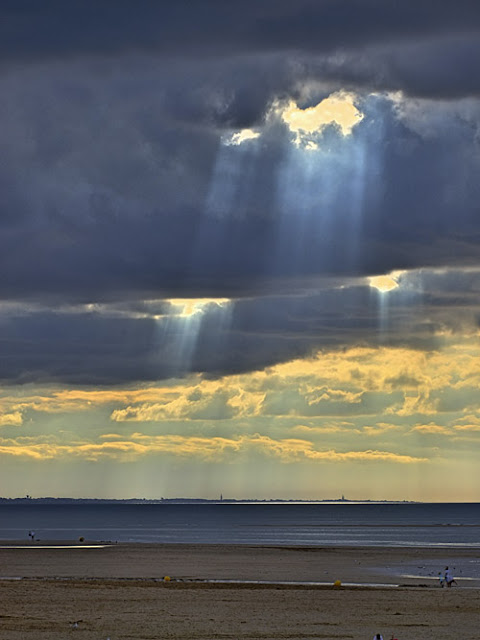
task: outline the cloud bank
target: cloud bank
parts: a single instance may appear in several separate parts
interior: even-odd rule
[[[382,1],[264,2],[247,10],[241,2],[147,3],[141,9],[126,1],[66,5],[52,0],[39,7],[31,2],[3,2],[0,35],[1,144],[0,281],[2,344],[0,379],[7,383],[127,384],[199,373],[212,377],[258,370],[329,348],[384,344],[425,350],[442,347],[448,333],[473,335],[478,328],[480,173],[478,75],[480,12],[476,2]],[[201,304],[193,315],[176,311],[171,300],[223,299],[224,303]],[[399,284],[387,292],[375,286],[377,276]]]

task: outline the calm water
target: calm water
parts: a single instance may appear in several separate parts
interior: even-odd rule
[[[311,504],[225,504],[180,504],[36,505],[16,504],[0,506],[0,540],[13,539],[27,539],[28,530],[35,529],[38,539],[53,540],[78,539],[81,535],[87,540],[109,540],[121,542],[131,542],[256,544],[263,545],[347,545],[480,547],[480,504]]]

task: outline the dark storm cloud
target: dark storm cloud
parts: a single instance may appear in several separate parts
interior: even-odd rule
[[[206,0],[200,3],[184,0],[169,3],[145,2],[141,4],[123,0],[70,2],[66,4],[60,0],[51,0],[41,4],[23,0],[7,0],[2,3],[1,55],[3,59],[25,59],[63,55],[119,53],[126,50],[155,51],[171,54],[240,52],[251,51],[255,53],[283,49],[304,49],[310,52],[348,46],[449,33],[469,33],[479,27],[480,17],[477,3],[473,0],[442,1],[424,0],[397,2],[381,0],[365,0],[353,3],[348,0],[299,0],[293,4],[287,0],[265,0],[261,3],[225,2],[221,0]]]
[[[12,381],[57,380],[82,383],[116,383],[163,378],[193,370],[213,375],[250,370],[313,352],[317,347],[379,342],[430,347],[436,329],[470,322],[476,300],[461,285],[469,276],[460,271],[461,323],[448,325],[453,286],[441,292],[424,274],[422,301],[433,313],[405,326],[403,309],[411,311],[420,298],[389,296],[390,316],[366,287],[351,288],[352,280],[393,270],[476,265],[480,258],[480,109],[479,102],[480,10],[477,2],[300,1],[232,2],[117,2],[2,2],[0,26],[0,298],[20,305],[2,307],[0,378]],[[295,135],[281,118],[281,106],[293,99],[305,108],[342,89],[356,92],[356,103],[364,117],[345,138],[333,125],[322,129],[312,140],[322,150],[315,155],[294,146]],[[202,319],[191,342],[181,324],[169,319],[168,304],[157,300],[178,297],[223,297],[240,299],[227,322],[211,310]],[[250,127],[262,135],[239,145],[228,144],[231,134]],[[332,282],[349,286],[334,290]]]
[[[100,110],[91,84],[86,84],[86,96],[81,106],[57,91],[43,97],[46,103],[39,117],[38,87],[21,88],[32,100],[17,110],[4,108],[3,146],[7,160],[1,171],[5,187],[1,217],[0,258],[2,295],[6,298],[56,296],[70,300],[92,301],[133,296],[138,299],[181,296],[243,296],[268,288],[281,290],[287,280],[339,274],[367,274],[428,265],[465,264],[478,260],[478,214],[480,160],[471,121],[440,111],[432,135],[422,137],[423,120],[409,124],[407,115],[400,121],[388,100],[375,97],[362,106],[366,117],[346,139],[329,129],[319,139],[330,152],[321,158],[311,183],[286,195],[280,190],[285,172],[301,183],[303,176],[291,157],[291,137],[282,123],[269,123],[260,140],[237,147],[223,146],[219,131],[207,123],[194,129],[175,119],[160,98],[146,115],[143,95],[138,102],[127,95],[109,110]],[[114,88],[103,87],[100,98],[114,100]],[[361,164],[349,161],[356,149],[363,150]],[[435,106],[425,106],[427,124]],[[11,92],[21,90],[11,82]]]
[[[140,7],[131,1],[79,2],[64,3],[59,0],[41,3],[27,2],[4,2],[1,7],[0,36],[0,58],[4,66],[72,59],[119,59],[138,54],[146,54],[161,62],[176,65],[227,59],[233,62],[230,71],[236,82],[238,103],[244,102],[247,94],[251,121],[257,120],[262,113],[259,97],[275,70],[263,75],[263,82],[256,82],[257,108],[254,112],[254,92],[248,91],[241,65],[232,61],[240,59],[244,61],[246,72],[255,74],[254,68],[263,57],[279,56],[284,60],[295,61],[297,78],[320,77],[347,85],[379,90],[401,90],[413,95],[449,96],[478,95],[480,84],[475,62],[479,55],[480,9],[476,0],[446,1],[424,0],[387,1],[383,0],[363,0],[356,2],[345,0],[303,0],[293,3],[288,0],[268,0],[258,3],[210,1],[144,2]],[[249,57],[256,60],[252,66],[245,61]],[[291,91],[292,87],[285,83],[284,90]]]
[[[440,273],[425,272],[399,276],[399,287],[385,296],[369,286],[348,284],[307,295],[262,297],[237,301],[233,306],[211,303],[196,315],[187,318],[173,314],[180,312],[167,302],[144,304],[129,303],[96,305],[93,309],[71,306],[62,311],[18,304],[3,310],[1,327],[2,353],[0,360],[0,380],[10,383],[59,382],[74,384],[126,384],[132,381],[148,381],[182,376],[192,371],[211,377],[248,372],[293,359],[315,355],[319,349],[343,349],[359,345],[366,346],[381,345],[425,350],[441,348],[444,338],[435,335],[439,330],[450,332],[475,329],[476,292],[480,287],[479,270],[467,274],[465,287],[459,273],[442,277]],[[421,290],[430,283],[431,289],[428,295]],[[456,313],[451,313],[452,296]]]

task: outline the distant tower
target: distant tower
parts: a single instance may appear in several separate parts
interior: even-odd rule
[[[221,494],[220,497],[220,501],[223,501],[223,494]]]

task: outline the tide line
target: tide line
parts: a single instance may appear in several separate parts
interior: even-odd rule
[[[0,545],[0,549],[99,549],[104,548],[111,545],[93,544],[91,545],[17,545],[19,546],[11,545]]]

